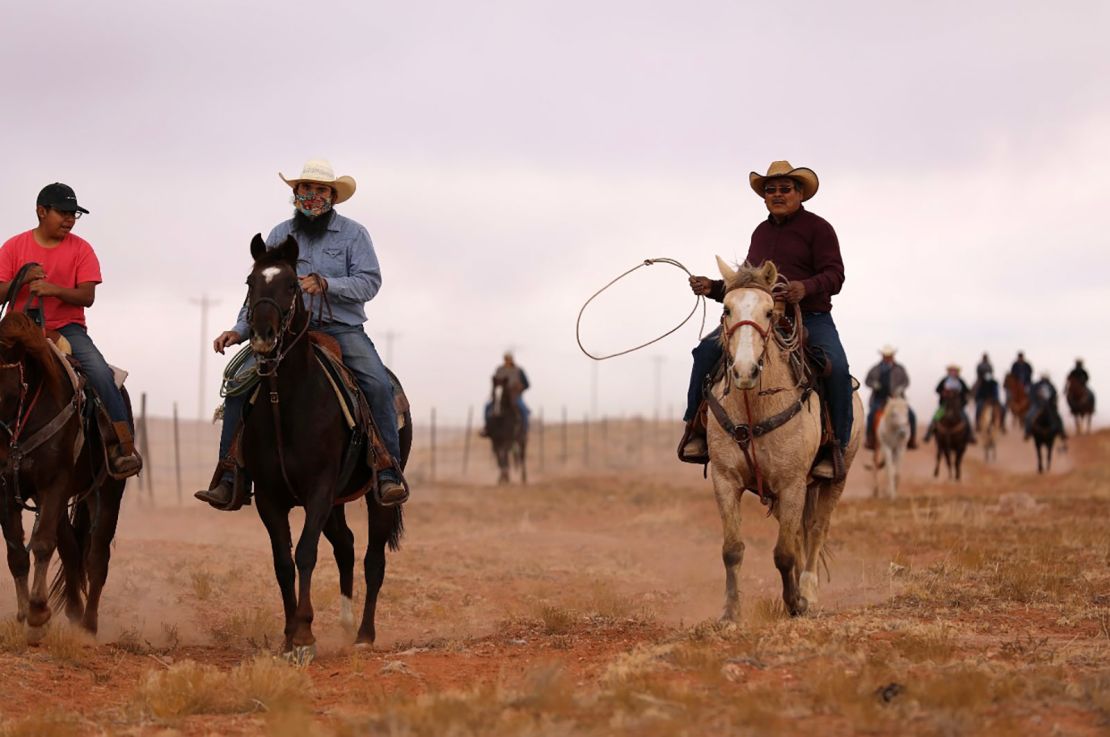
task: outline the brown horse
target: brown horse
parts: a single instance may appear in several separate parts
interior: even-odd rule
[[[1033,413],[1030,423],[1030,431],[1036,448],[1038,473],[1043,473],[1050,470],[1051,466],[1054,444],[1057,437],[1064,438],[1061,430],[1063,426],[1054,401],[1042,401]]]
[[[963,407],[959,392],[946,390],[941,397],[942,412],[936,421],[934,433],[937,450],[934,477],[939,475],[940,463],[943,456],[950,479],[960,480],[962,461],[970,436],[971,429],[963,417]]]
[[[259,372],[263,377],[259,399],[244,420],[241,457],[254,483],[256,507],[271,539],[275,571],[283,600],[285,619],[283,654],[296,662],[307,663],[315,656],[311,586],[321,533],[332,543],[339,571],[344,616],[351,601],[355,542],[345,520],[343,499],[370,482],[371,469],[360,461],[340,489],[346,452],[353,446],[365,453],[361,445],[352,444],[352,435],[325,370],[306,336],[309,320],[296,271],[299,247],[292,237],[270,251],[258,234],[250,244],[254,265],[248,280],[247,300],[251,347],[259,359]],[[373,493],[366,495],[369,536],[364,562],[367,597],[355,644],[370,646],[376,638],[375,621],[376,603],[385,573],[385,547],[396,550],[403,531],[402,508],[381,506]],[[295,505],[305,508],[304,526],[294,554],[288,516]],[[396,459],[403,468],[412,440],[411,421],[406,421],[400,433],[402,458]]]
[[[1023,432],[1025,419],[1030,407],[1030,399],[1028,393],[1028,387],[1017,377],[1010,373],[1006,373],[1003,384],[1007,396],[1006,407],[1012,418],[1012,427]]]
[[[8,442],[0,444],[0,525],[7,543],[9,568],[15,582],[18,620],[28,622],[28,639],[36,640],[51,617],[51,604],[64,603],[67,617],[94,634],[97,630],[99,601],[107,577],[111,543],[115,532],[125,482],[108,478],[103,443],[97,432],[86,432],[82,415],[83,399],[66,376],[60,361],[40,328],[24,313],[10,312],[0,322],[0,425]],[[29,584],[30,554],[24,546],[23,509],[35,510],[36,518],[28,547],[35,560],[33,583]],[[63,564],[49,592],[45,578],[56,547]],[[67,514],[67,504],[71,505],[72,520]]]
[[[521,483],[527,483],[526,454],[527,434],[518,404],[519,390],[511,385],[507,377],[498,377],[494,379],[493,396],[493,405],[488,423],[488,433],[499,468],[498,484],[510,484],[510,462],[520,469]]]
[[[1095,396],[1085,381],[1069,378],[1066,383],[1065,394],[1068,405],[1076,425],[1076,435],[1081,434],[1085,429],[1087,433],[1091,433],[1091,425],[1095,409]]]

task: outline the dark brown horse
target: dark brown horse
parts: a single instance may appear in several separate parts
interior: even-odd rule
[[[1012,417],[1013,428],[1023,432],[1025,419],[1030,407],[1030,400],[1027,386],[1017,377],[1011,373],[1007,373],[1004,379],[1003,385],[1006,395],[1006,409]]]
[[[1062,424],[1058,411],[1053,401],[1043,401],[1033,410],[1033,415],[1030,421],[1030,430],[1036,449],[1038,474],[1050,470],[1055,441],[1057,437],[1063,437],[1061,430]],[[1042,452],[1044,456],[1042,461]]]
[[[1076,435],[1080,434],[1085,430],[1090,434],[1092,421],[1095,410],[1095,396],[1084,381],[1069,377],[1065,387],[1065,396],[1076,426]]]
[[[520,469],[522,483],[527,483],[526,455],[527,433],[518,403],[519,391],[510,385],[510,381],[505,377],[494,378],[493,399],[493,406],[488,423],[488,432],[494,454],[498,461],[499,471],[498,484],[510,484],[510,462]]]
[[[248,280],[248,313],[251,347],[259,358],[259,373],[264,376],[256,402],[245,418],[242,439],[242,457],[255,485],[256,508],[271,538],[275,572],[281,591],[285,616],[283,653],[297,662],[309,662],[315,655],[311,586],[321,532],[331,541],[340,574],[340,586],[345,612],[350,606],[353,585],[354,541],[339,500],[370,483],[371,470],[360,461],[342,489],[338,489],[344,458],[352,437],[324,368],[320,365],[306,335],[309,321],[296,271],[299,246],[292,237],[268,252],[262,238],[256,235],[250,247],[255,263]],[[366,601],[356,643],[368,646],[374,642],[376,601],[384,578],[386,545],[395,551],[403,531],[401,508],[379,506],[372,493],[366,495],[370,538],[365,556]],[[293,555],[288,516],[294,506],[305,508],[304,525]],[[406,461],[412,438],[411,422],[406,421],[401,432],[402,467]]]
[[[943,456],[948,472],[948,478],[960,480],[962,460],[970,437],[970,428],[963,416],[963,407],[959,392],[945,391],[941,398],[942,412],[936,422],[934,434],[937,450],[934,477],[939,475],[940,461]]]
[[[28,639],[36,640],[51,617],[51,603],[64,603],[67,617],[94,634],[97,630],[99,602],[108,571],[111,542],[114,536],[125,482],[108,478],[103,443],[97,432],[85,432],[81,400],[39,326],[23,313],[11,312],[0,321],[0,427],[5,437],[0,442],[0,520],[8,550],[8,563],[15,582],[18,620],[29,623]],[[59,573],[48,593],[46,575],[56,547],[63,562]],[[23,509],[35,510],[36,517],[28,548],[24,548]],[[35,556],[34,580],[29,586],[30,552]],[[72,520],[67,514],[67,505],[71,505]]]

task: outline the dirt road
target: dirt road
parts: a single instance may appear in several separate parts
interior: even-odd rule
[[[647,470],[564,472],[521,488],[446,483],[420,486],[407,510],[404,548],[391,556],[381,599],[376,650],[360,653],[339,623],[337,577],[325,544],[314,588],[319,658],[302,671],[268,658],[280,636],[279,601],[265,534],[253,510],[223,515],[200,505],[154,509],[131,502],[121,522],[96,643],[56,624],[43,645],[28,649],[16,624],[10,576],[0,576],[0,678],[7,697],[0,702],[0,734],[643,734],[752,733],[889,734],[1105,734],[1110,727],[1110,433],[1077,440],[1049,476],[1036,477],[1030,445],[1004,437],[997,463],[987,468],[973,449],[963,483],[933,482],[931,448],[912,454],[899,500],[872,501],[870,473],[857,468],[833,523],[835,555],[815,614],[793,621],[782,612],[778,575],[770,558],[776,527],[753,497],[745,499],[744,623],[727,629],[715,623],[723,597],[719,523],[710,488],[698,468],[660,465]],[[348,517],[360,541],[366,516],[352,507]]]

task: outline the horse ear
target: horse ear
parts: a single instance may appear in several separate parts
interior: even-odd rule
[[[761,274],[765,283],[773,287],[776,283],[778,278],[778,271],[776,265],[772,262],[768,260],[762,265]]]
[[[719,271],[726,283],[730,283],[736,278],[736,271],[732,268],[718,255],[716,258]]]
[[[258,233],[252,238],[250,250],[252,257],[255,261],[258,261],[262,255],[266,253],[266,245],[260,233]]]
[[[288,263],[295,271],[299,255],[299,245],[294,237],[290,234],[286,239],[278,248],[279,254],[282,260]]]

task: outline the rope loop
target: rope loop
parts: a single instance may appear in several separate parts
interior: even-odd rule
[[[667,337],[682,328],[694,316],[700,304],[702,311],[702,319],[699,331],[699,340],[703,339],[707,310],[706,301],[704,295],[695,295],[695,303],[688,315],[676,326],[656,338],[636,346],[617,352],[605,355],[595,355],[585,348],[581,339],[581,324],[583,315],[586,309],[591,302],[615,284],[639,269],[658,263],[666,264],[680,269],[690,276],[694,276],[684,265],[677,260],[665,257],[647,259],[613,279],[588,298],[579,311],[576,322],[576,339],[579,349],[588,357],[596,361],[601,361],[629,354],[651,345]]]

